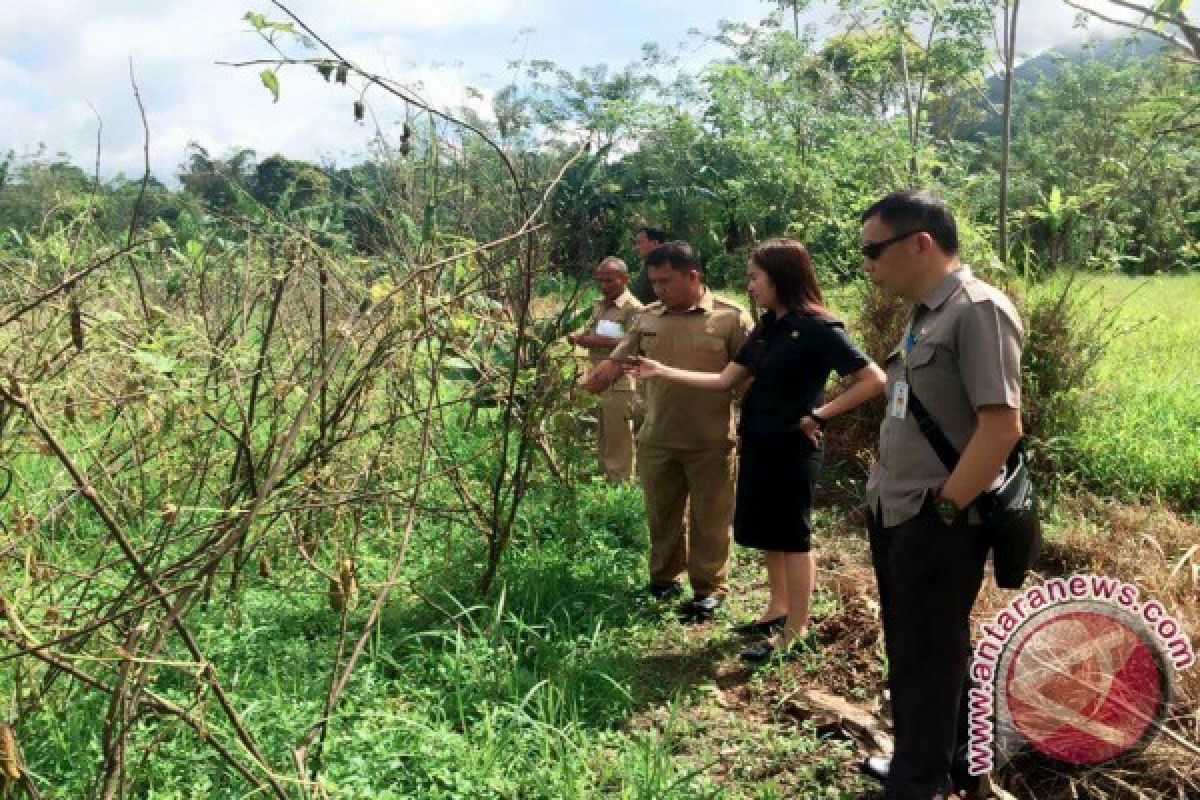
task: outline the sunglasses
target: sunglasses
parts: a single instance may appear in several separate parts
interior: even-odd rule
[[[860,249],[863,256],[870,260],[875,260],[879,258],[887,247],[895,243],[917,234],[927,232],[919,229],[901,233],[887,239],[875,242],[870,242],[862,244]]]

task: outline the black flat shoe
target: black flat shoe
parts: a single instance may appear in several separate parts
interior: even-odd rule
[[[773,643],[766,641],[741,652],[740,657],[743,661],[752,664],[764,664],[770,661],[776,652],[776,648]]]
[[[814,634],[810,632],[795,639],[782,651],[775,644],[768,640],[756,646],[743,651],[739,656],[746,662],[758,665],[767,663],[777,657],[784,661],[794,661],[806,654],[817,651],[817,643]]]
[[[735,634],[743,636],[769,636],[779,632],[783,629],[786,623],[786,614],[769,620],[751,622],[735,626],[730,630]]]

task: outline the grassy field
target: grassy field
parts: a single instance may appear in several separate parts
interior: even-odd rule
[[[728,618],[694,629],[676,623],[669,607],[643,599],[644,535],[638,491],[594,484],[570,496],[550,487],[533,502],[500,587],[487,599],[474,598],[476,543],[468,534],[429,527],[420,532],[402,596],[390,606],[326,743],[329,795],[344,798],[705,798],[852,797],[860,786],[848,768],[853,750],[844,739],[824,737],[786,712],[785,689],[824,669],[820,655],[793,674],[754,676],[735,657],[742,643],[726,631]],[[326,604],[324,585],[257,580],[235,617],[214,613],[197,632],[220,673],[231,676],[231,694],[272,759],[280,764],[320,710],[339,623]],[[25,757],[46,798],[85,797],[100,756],[99,733],[105,705],[99,695],[46,696],[41,709],[25,720]],[[142,726],[133,737],[139,748],[153,741],[150,757],[135,770],[135,796],[150,798],[242,798],[236,779],[197,744],[191,732],[166,723]],[[742,559],[732,615],[748,614],[761,593],[758,570]],[[168,682],[156,689],[185,705],[197,700]],[[817,604],[818,617],[832,614],[839,601],[826,592]]]
[[[1087,280],[1084,287],[1095,294],[1091,307],[1096,314],[1114,316],[1118,331],[1098,369],[1095,389],[1086,400],[1087,415],[1076,444],[1086,483],[1102,493],[1127,498],[1151,498],[1195,512],[1200,509],[1200,313],[1200,276],[1163,276],[1144,279],[1113,277]]]

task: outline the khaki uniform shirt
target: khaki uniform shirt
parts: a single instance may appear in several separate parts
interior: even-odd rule
[[[597,327],[601,321],[609,321],[620,325],[621,331],[616,334],[608,334],[620,339],[629,332],[633,321],[644,307],[633,295],[627,288],[612,304],[603,298],[595,305],[589,329],[590,333],[597,334]],[[613,348],[599,347],[589,347],[588,352],[590,363],[595,365],[609,357]],[[633,389],[632,379],[625,374],[611,386],[610,390],[629,391]]]
[[[717,297],[706,289],[701,299],[687,311],[671,312],[660,302],[650,305],[638,316],[628,335],[612,353],[612,358],[619,359],[642,355],[672,367],[703,372],[721,372],[740,350],[752,325],[749,315],[739,307]],[[646,416],[638,438],[639,444],[682,449],[702,449],[729,446],[735,442],[732,409],[733,390],[717,391],[694,388],[662,379],[643,381],[646,398]]]
[[[905,338],[886,359],[888,407],[880,430],[879,460],[873,466],[866,488],[870,507],[881,512],[883,527],[897,526],[919,514],[926,491],[938,489],[950,475],[919,427],[911,411],[911,400],[903,419],[891,413],[896,384],[904,379],[953,446],[962,453],[976,428],[978,408],[986,406],[1020,407],[1020,364],[1024,330],[1013,304],[1003,293],[962,269],[947,276],[912,312]]]

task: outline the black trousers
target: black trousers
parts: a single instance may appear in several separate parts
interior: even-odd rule
[[[962,523],[948,526],[934,512],[929,501],[918,516],[899,525],[884,529],[872,513],[869,523],[870,548],[879,591],[896,743],[884,796],[896,800],[930,800],[949,792],[953,772],[955,788],[969,788],[965,767],[967,719],[967,673],[970,661],[970,612],[981,586],[988,546],[979,528]]]

